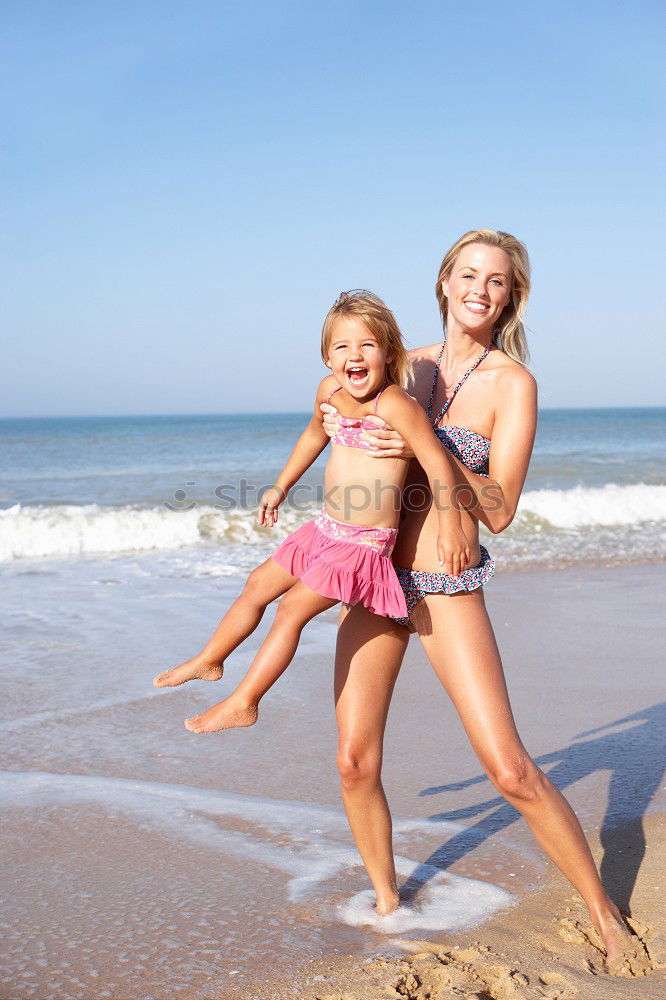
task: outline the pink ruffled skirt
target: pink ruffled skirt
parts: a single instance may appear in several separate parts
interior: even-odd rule
[[[315,593],[352,605],[361,604],[374,614],[391,617],[403,617],[407,615],[406,601],[390,558],[397,535],[397,528],[377,528],[346,524],[333,518],[324,511],[286,538],[273,554],[273,559],[289,573],[300,580]]]

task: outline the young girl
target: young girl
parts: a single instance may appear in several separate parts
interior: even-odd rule
[[[154,679],[155,687],[175,686],[192,679],[218,680],[223,674],[223,661],[257,627],[267,606],[282,595],[273,624],[246,675],[229,697],[184,723],[190,731],[200,733],[251,725],[257,721],[259,701],[289,665],[296,651],[302,629],[309,620],[340,602],[363,605],[375,614],[396,617],[406,616],[405,600],[390,558],[397,534],[402,490],[409,459],[399,458],[375,462],[368,454],[363,431],[372,425],[372,415],[380,415],[405,438],[428,477],[438,510],[437,557],[447,573],[457,576],[470,566],[470,551],[453,494],[455,475],[424,411],[405,390],[410,368],[399,328],[391,311],[380,299],[366,291],[342,292],[324,320],[321,345],[322,358],[332,373],[320,382],[312,417],[274,485],[265,492],[259,505],[258,523],[272,527],[278,521],[278,509],[290,490],[330,442],[323,429],[320,405],[337,392],[336,407],[348,416],[342,417],[325,473],[325,502],[323,512],[288,537],[268,560],[251,573],[239,598],[231,606],[201,654]]]

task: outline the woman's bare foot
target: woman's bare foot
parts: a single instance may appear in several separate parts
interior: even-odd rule
[[[216,681],[222,677],[224,668],[222,664],[209,662],[200,654],[176,667],[157,675],[153,680],[153,685],[159,688],[173,686],[177,686],[194,679],[200,679],[210,681]]]
[[[225,729],[247,727],[256,723],[258,716],[258,709],[257,705],[241,703],[232,696],[218,703],[199,715],[185,720],[185,727],[190,731],[196,733],[208,733]]]
[[[622,917],[619,909],[611,901],[609,911],[593,921],[606,951],[606,964],[610,973],[616,975],[641,975],[652,966],[641,940],[630,931]]]
[[[396,885],[381,891],[376,891],[376,910],[379,915],[387,915],[395,911],[400,906],[400,899]]]

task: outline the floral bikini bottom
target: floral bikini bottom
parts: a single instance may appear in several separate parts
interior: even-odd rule
[[[414,570],[402,567],[394,567],[406,601],[408,616],[404,618],[392,618],[399,624],[409,627],[411,613],[418,602],[429,594],[443,594],[450,595],[464,591],[472,591],[480,588],[493,577],[495,569],[495,563],[485,547],[480,545],[481,559],[478,565],[465,570],[458,576],[452,576],[448,574]]]

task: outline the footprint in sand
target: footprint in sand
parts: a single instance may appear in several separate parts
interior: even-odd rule
[[[587,944],[600,950],[583,928],[579,922],[570,918],[566,917],[559,920],[559,934],[565,942],[578,945]]]
[[[529,978],[518,970],[507,965],[493,964],[492,960],[498,958],[489,949],[479,950],[475,948],[444,950],[435,946],[427,951],[420,951],[407,961],[400,978],[391,984],[395,996],[409,1000],[441,999],[458,997],[462,1000],[521,1000],[526,996],[525,989],[529,984]],[[530,997],[536,997],[536,993],[529,993]],[[550,996],[540,992],[537,996]],[[568,998],[571,994],[562,994]]]
[[[578,994],[578,989],[571,984],[561,975],[553,972],[554,973],[543,973],[539,978],[539,985],[541,988],[541,995],[552,1000],[569,1000]]]

